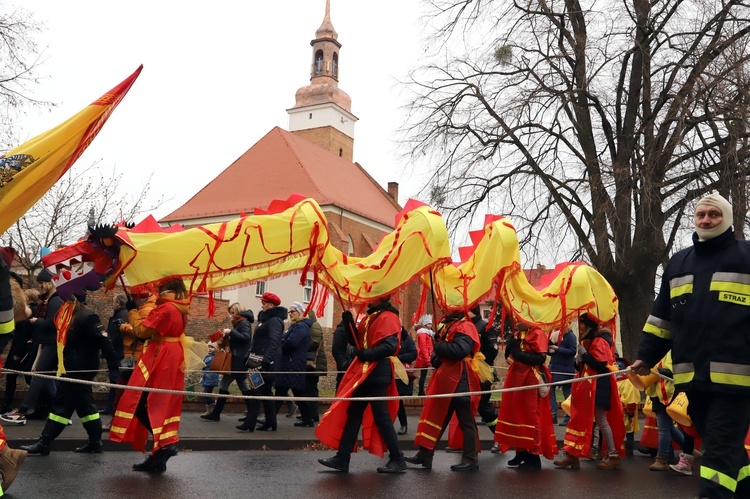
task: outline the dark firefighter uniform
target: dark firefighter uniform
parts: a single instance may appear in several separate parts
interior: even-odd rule
[[[701,469],[700,497],[750,497],[750,467],[744,443],[750,421],[750,242],[737,241],[731,228],[716,237],[701,242],[694,233],[692,246],[677,253],[670,259],[662,278],[661,287],[642,333],[638,359],[653,367],[671,348],[676,392],[685,391],[689,401],[688,413],[703,439],[703,455]]]
[[[77,413],[88,435],[89,443],[85,446],[75,450],[79,452],[101,452],[101,443],[102,425],[97,407],[94,403],[92,385],[65,382],[65,378],[93,380],[100,366],[100,351],[104,356],[111,374],[120,371],[117,357],[111,342],[104,334],[105,329],[97,315],[81,303],[77,303],[63,352],[64,365],[67,372],[61,377],[58,389],[47,421],[38,442],[23,448],[33,454],[48,455],[50,443],[69,425],[73,411]]]

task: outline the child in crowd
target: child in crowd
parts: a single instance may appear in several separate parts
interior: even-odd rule
[[[211,371],[211,367],[217,348],[217,344],[209,341],[208,346],[208,352],[203,360],[205,364],[201,380],[201,385],[203,388],[203,393],[206,394],[213,393],[214,388],[219,387],[220,373]],[[204,415],[211,414],[215,406],[215,399],[208,396],[204,398],[206,406],[206,411]]]

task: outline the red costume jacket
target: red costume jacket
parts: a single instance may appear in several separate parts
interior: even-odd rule
[[[598,382],[610,383],[610,410],[606,412],[607,419],[612,430],[614,441],[620,456],[625,457],[624,443],[625,431],[622,405],[619,400],[619,394],[614,376],[607,377],[591,378],[584,381],[573,382],[571,392],[571,418],[568,424],[564,438],[564,450],[572,456],[581,457],[588,457],[592,440],[592,435],[594,416],[596,387]],[[592,355],[596,361],[604,362],[613,370],[617,370],[613,348],[604,338],[595,336],[587,348],[588,353]],[[575,378],[592,376],[598,374],[594,369],[584,363]],[[602,454],[607,452],[605,441],[602,447]]]
[[[471,364],[472,356],[479,351],[480,344],[477,331],[471,320],[456,320],[449,325],[443,341],[452,342],[457,333],[463,334],[473,339],[472,354],[461,360],[441,359],[441,363],[431,377],[425,392],[427,396],[438,394],[452,393],[456,392],[462,373],[466,372],[470,391],[480,391],[479,377],[472,369]],[[426,398],[416,432],[415,445],[430,449],[434,449],[438,439],[444,430],[451,398]],[[472,412],[476,413],[478,407],[480,396],[471,396],[471,403]]]
[[[176,390],[184,390],[184,373],[183,369],[184,355],[180,338],[184,333],[187,321],[188,303],[161,297],[157,300],[157,305],[143,321],[136,310],[129,311],[129,320],[138,336],[152,334],[146,343],[142,354],[133,371],[128,386],[149,387]],[[152,453],[160,448],[178,442],[178,431],[181,417],[183,396],[177,395],[149,392],[147,403],[148,415],[153,434],[154,442]],[[111,425],[110,440],[117,442],[131,442],[134,449],[144,451],[149,432],[134,415],[143,392],[135,390],[126,390],[120,399]]]
[[[525,450],[533,454],[540,454],[549,459],[553,459],[558,450],[554,431],[549,413],[549,394],[542,398],[537,387],[542,378],[539,373],[544,372],[547,382],[551,381],[551,373],[545,364],[534,366],[515,360],[510,365],[503,388],[534,387],[529,389],[503,393],[495,434],[495,439],[503,453],[513,446],[517,450]],[[540,328],[533,328],[520,334],[519,338],[521,351],[545,355],[548,348],[548,337]]]
[[[360,322],[358,329],[358,348],[370,348],[376,346],[387,337],[393,335],[400,335],[402,326],[397,314],[387,310],[383,310],[369,316]],[[322,444],[338,450],[341,437],[347,418],[348,401],[334,401],[330,408],[321,418],[315,432],[316,436]],[[343,377],[336,396],[341,397],[352,397],[356,388],[360,386],[379,362],[363,362],[355,357]],[[371,409],[369,405],[363,416],[362,425],[363,447],[373,454],[383,457],[386,448],[379,430],[374,423]],[[398,400],[390,400],[388,404],[388,409],[392,419],[396,417],[398,410]],[[391,382],[388,391],[388,396],[398,396],[392,367]]]

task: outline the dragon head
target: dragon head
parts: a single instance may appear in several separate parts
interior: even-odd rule
[[[45,255],[42,259],[45,269],[52,274],[52,281],[58,294],[66,301],[72,301],[75,297],[84,298],[87,292],[99,289],[107,278],[116,274],[119,266],[118,260],[121,243],[115,236],[120,228],[116,225],[98,225],[94,227],[89,227],[89,233],[86,238],[75,243]]]

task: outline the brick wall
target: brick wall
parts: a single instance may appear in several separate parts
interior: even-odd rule
[[[310,129],[298,130],[291,132],[321,147],[336,155],[351,161],[353,160],[353,139],[337,129],[331,126],[327,126]],[[341,154],[338,153],[341,149]]]

